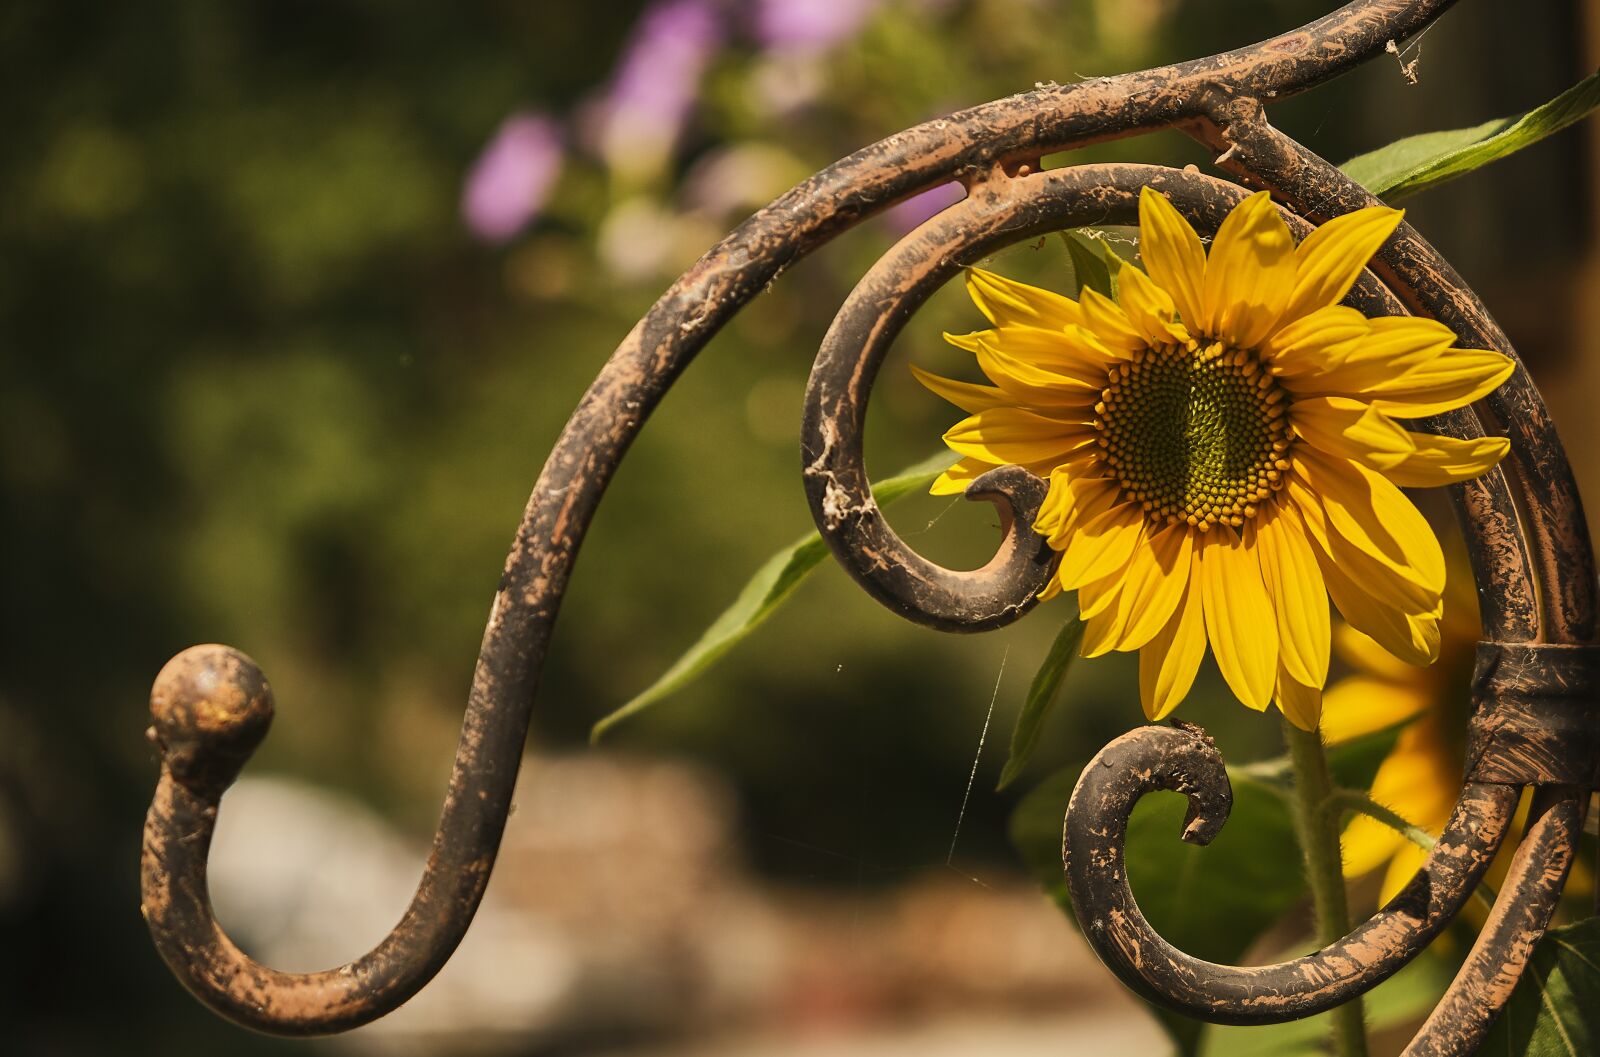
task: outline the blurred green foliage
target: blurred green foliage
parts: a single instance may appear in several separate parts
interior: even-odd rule
[[[0,87],[12,104],[0,146],[0,544],[6,557],[0,665],[0,1009],[9,1023],[6,1051],[29,1055],[276,1051],[204,1014],[161,969],[137,916],[137,837],[155,766],[142,736],[148,682],[172,652],[197,641],[232,642],[260,660],[278,694],[280,719],[253,767],[346,786],[419,833],[432,826],[486,609],[527,491],[559,427],[610,350],[676,272],[751,210],[809,172],[907,124],[1021,89],[1204,54],[1300,23],[1331,5],[1304,0],[1214,4],[889,0],[850,41],[809,57],[765,54],[737,29],[709,69],[688,134],[655,170],[618,165],[581,150],[583,99],[605,82],[639,5],[157,0],[151,4],[22,3],[0,12]],[[1058,621],[1040,618],[994,636],[954,639],[896,621],[837,574],[817,576],[712,678],[621,732],[621,745],[712,761],[743,794],[748,845],[759,867],[796,879],[848,885],[889,883],[944,860],[991,693],[1008,721]],[[800,395],[814,345],[850,286],[895,234],[879,220],[794,269],[736,320],[676,388],[620,471],[579,564],[543,682],[534,735],[545,746],[578,748],[592,722],[642,688],[690,643],[769,553],[808,526],[795,454]],[[1287,129],[1334,159],[1408,132],[1517,109],[1572,80],[1547,59],[1564,40],[1563,5],[1517,37],[1545,63],[1506,63],[1500,79],[1451,77],[1512,36],[1482,4],[1433,30],[1419,88],[1380,64],[1276,113]],[[572,118],[574,151],[542,219],[504,248],[474,242],[456,209],[465,173],[501,118],[525,106]],[[1141,720],[1128,657],[1076,666],[1032,766],[1041,775]],[[924,455],[949,413],[893,366],[880,384],[869,431],[870,464],[882,473]],[[896,508],[895,523],[939,560],[981,561],[991,537],[991,509],[923,497]],[[1269,752],[1276,733],[1218,695],[1213,677],[1184,713],[1217,731],[1231,760]],[[954,289],[918,316],[901,349],[936,371],[957,363],[936,335],[976,320]],[[1014,795],[974,797],[962,828],[962,858],[1010,863],[1003,829]],[[1083,156],[1181,164],[1206,159],[1178,135],[1097,146]],[[1440,232],[1466,271],[1502,262],[1492,221]],[[1054,240],[1001,255],[1009,274],[1046,282],[1067,268],[1067,249]],[[1503,178],[1566,172],[1538,149]],[[1576,235],[1555,229],[1533,236],[1558,250]]]

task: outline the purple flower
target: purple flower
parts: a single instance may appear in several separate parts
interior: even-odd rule
[[[470,169],[463,188],[461,213],[470,231],[487,242],[500,243],[511,239],[540,213],[564,162],[561,129],[553,119],[541,113],[519,112],[507,117]]]
[[[879,4],[881,0],[756,0],[753,29],[757,39],[765,48],[821,51],[840,43],[853,35]]]
[[[668,156],[692,113],[703,72],[725,36],[717,6],[709,0],[660,0],[646,9],[636,25],[603,97],[590,108],[593,138],[601,154],[614,163],[645,160],[652,164]]]
[[[964,199],[966,193],[964,188],[958,181],[935,186],[917,194],[889,208],[884,215],[889,225],[899,234],[907,233],[946,208]]]

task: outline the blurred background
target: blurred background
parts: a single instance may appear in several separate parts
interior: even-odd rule
[[[1015,710],[1066,609],[982,637],[956,638],[913,627],[880,609],[831,565],[716,671],[588,749],[588,726],[652,681],[723,607],[767,555],[809,528],[796,457],[801,392],[816,344],[850,286],[890,242],[949,199],[938,194],[893,209],[794,268],[733,322],[678,384],[623,465],[579,562],[546,670],[510,833],[483,912],[459,955],[411,1007],[337,1041],[279,1043],[224,1025],[185,994],[154,955],[138,912],[137,845],[157,763],[143,736],[149,682],[169,656],[193,642],[227,641],[258,659],[278,694],[277,724],[224,810],[213,863],[219,913],[251,951],[286,969],[320,968],[365,952],[408,901],[435,820],[484,619],[526,494],[566,416],[614,346],[666,285],[726,230],[814,169],[907,125],[1031,87],[1166,63],[1256,41],[1328,11],[1321,0],[672,0],[570,4],[150,0],[145,4],[16,2],[0,13],[0,77],[10,116],[0,144],[0,606],[0,1053],[29,1055],[130,1054],[1162,1054],[1155,1022],[1108,977],[1030,878],[1006,837],[1008,814],[1029,787],[1141,721],[1130,656],[1078,665],[1027,776],[1004,794],[993,793]],[[1600,494],[1594,122],[1409,204],[1411,217],[1486,297],[1547,394],[1592,505]],[[1600,62],[1600,5],[1462,3],[1410,48],[1270,111],[1276,124],[1335,162],[1412,133],[1469,125],[1541,104]],[[955,288],[918,316],[877,389],[868,463],[881,476],[935,452],[952,410],[914,384],[904,362],[955,369],[937,334],[978,320]],[[891,519],[933,558],[975,561],[993,544],[991,508],[917,496]],[[1277,725],[1224,700],[1213,671],[1185,709],[1238,762],[1277,752]],[[1206,165],[1204,152],[1174,133],[1094,147],[1077,157]],[[996,268],[1045,283],[1067,265],[1054,240],[1002,253]]]

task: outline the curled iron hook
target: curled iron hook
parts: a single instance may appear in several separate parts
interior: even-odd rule
[[[1473,782],[1464,789],[1444,832],[1411,882],[1384,907],[1342,939],[1314,953],[1272,965],[1232,966],[1203,961],[1177,949],[1156,933],[1139,910],[1127,879],[1124,851],[1128,822],[1136,802],[1149,791],[1172,790],[1190,798],[1181,840],[1204,846],[1222,829],[1231,807],[1231,790],[1223,760],[1209,739],[1191,729],[1146,725],[1111,742],[1086,767],[1070,801],[1064,829],[1063,855],[1068,883],[1083,932],[1102,959],[1124,983],[1147,1000],[1200,1019],[1219,1023],[1264,1024],[1304,1018],[1350,1001],[1400,970],[1453,920],[1490,865],[1510,827],[1519,795],[1515,786]]]

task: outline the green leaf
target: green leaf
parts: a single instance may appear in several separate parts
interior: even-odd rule
[[[1485,1057],[1585,1057],[1600,1052],[1600,917],[1594,917],[1550,931],[1539,944],[1504,1012],[1495,1024],[1479,1053]]]
[[[1467,173],[1531,145],[1578,120],[1600,106],[1600,73],[1595,73],[1542,106],[1515,117],[1499,118],[1471,128],[1428,133],[1403,139],[1375,151],[1352,158],[1342,166],[1343,171],[1373,193],[1394,200],[1422,191]]]
[[[1020,775],[1038,742],[1043,722],[1056,701],[1061,683],[1077,653],[1084,631],[1084,623],[1074,615],[1060,629],[1043,662],[1035,675],[1016,721],[1011,740],[1009,754],[996,788],[997,792],[1005,789]]]
[[[1233,805],[1229,820],[1210,846],[1202,848],[1180,841],[1187,799],[1174,793],[1156,793],[1140,800],[1130,821],[1126,848],[1128,877],[1149,924],[1179,948],[1203,959],[1232,964],[1304,896],[1305,887],[1290,814],[1278,792],[1232,769]],[[1011,820],[1011,839],[1058,905],[1071,914],[1061,859],[1061,835],[1066,806],[1078,776],[1077,768],[1056,773],[1019,804]],[[1201,1022],[1161,1011],[1160,1019],[1186,1056],[1197,1052]]]
[[[775,612],[828,555],[828,548],[818,532],[812,532],[770,557],[746,584],[732,604],[718,616],[693,645],[647,688],[595,724],[590,732],[593,744],[619,722],[640,712],[694,681]],[[938,475],[952,463],[955,457],[944,451],[874,485],[873,495],[882,508],[909,494],[926,489]]]
[[[1068,250],[1074,272],[1072,297],[1080,296],[1082,288],[1087,287],[1113,300],[1117,298],[1117,275],[1124,263],[1121,257],[1107,245],[1103,238],[1091,237],[1080,231],[1061,232],[1062,238]]]

